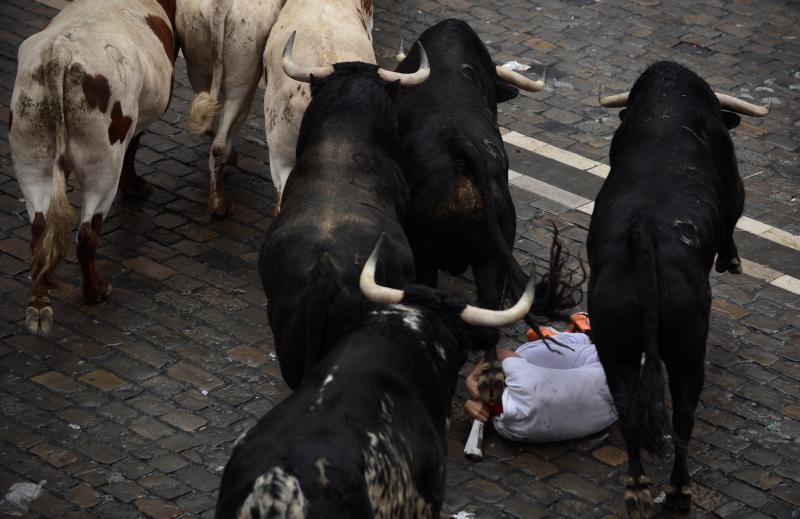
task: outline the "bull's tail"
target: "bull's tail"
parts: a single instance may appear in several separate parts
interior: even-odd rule
[[[585,271],[579,280],[575,280],[573,271],[564,271],[564,261],[561,254],[562,248],[555,225],[554,230],[549,269],[543,280],[537,283],[536,302],[532,310],[522,319],[542,337],[534,314],[561,318],[561,312],[580,304],[580,288],[585,278]],[[508,276],[505,289],[513,300],[522,296],[528,282],[528,276],[524,273],[513,255],[513,248],[506,242],[500,225],[498,211],[496,206],[493,187],[485,175],[474,175],[483,199],[489,234],[493,248],[501,254],[506,264]],[[478,148],[474,145],[468,147],[467,158],[474,171],[488,171],[491,166],[487,154],[478,153]],[[546,297],[541,297],[542,293],[546,293]]]
[[[188,123],[190,132],[197,134],[203,134],[210,130],[215,116],[221,108],[219,100],[224,70],[224,37],[226,20],[231,4],[231,0],[222,0],[213,3],[210,21],[211,44],[213,51],[212,79],[209,91],[204,91],[197,94],[192,101],[189,112]]]
[[[664,378],[660,360],[658,342],[658,279],[656,267],[656,253],[651,226],[646,216],[637,220],[629,231],[629,242],[633,255],[638,282],[638,296],[642,312],[642,342],[645,359],[640,375],[636,398],[636,408],[634,428],[643,448],[661,457],[666,449],[665,435],[669,428],[665,404]]]
[[[52,158],[52,188],[50,202],[45,215],[45,228],[32,253],[32,267],[31,276],[35,286],[40,283],[49,281],[49,275],[65,257],[69,250],[69,234],[75,222],[76,214],[66,195],[66,180],[68,173],[69,163],[66,153],[66,123],[64,109],[64,87],[67,71],[71,58],[69,51],[56,44],[51,49],[50,61],[54,66],[47,68],[46,86],[47,96],[55,106],[54,125],[55,154]]]
[[[324,341],[326,328],[333,300],[339,290],[339,285],[337,281],[336,271],[327,252],[320,257],[310,275],[305,294],[306,329],[304,378],[323,356],[325,346]]]

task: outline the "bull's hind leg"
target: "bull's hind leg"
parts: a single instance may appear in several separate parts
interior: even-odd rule
[[[65,182],[68,171],[68,162],[64,159],[59,160],[54,164],[48,160],[25,160],[15,156],[14,165],[17,177],[31,222],[31,239],[32,267],[31,272],[32,286],[26,310],[26,324],[31,332],[45,334],[51,330],[53,322],[53,311],[48,291],[50,287],[50,275],[69,250],[69,231],[74,222],[74,213],[65,195]],[[60,179],[55,179],[52,175],[60,175]],[[56,194],[54,187],[59,186]]]
[[[612,395],[619,418],[618,423],[624,439],[629,460],[627,475],[623,482],[625,486],[624,501],[628,516],[635,519],[649,517],[653,507],[652,496],[649,489],[650,480],[644,475],[640,454],[640,442],[636,432],[636,409],[637,387],[639,383],[640,355],[637,347],[631,347],[627,344],[623,335],[615,334],[610,337],[604,336],[597,326],[594,330],[609,389]]]
[[[699,342],[687,338],[675,340],[674,344],[681,344],[681,350],[689,354],[685,356],[672,356],[664,359],[667,368],[672,399],[675,455],[673,468],[670,479],[670,488],[666,495],[664,507],[671,511],[687,514],[691,508],[692,498],[689,488],[689,477],[687,461],[688,445],[694,425],[694,414],[699,401],[704,379],[704,355],[705,347],[704,340]]]
[[[222,116],[211,147],[211,156],[209,161],[210,175],[208,199],[208,209],[211,214],[217,216],[224,216],[234,211],[235,205],[224,189],[223,172],[225,165],[235,165],[238,161],[238,154],[232,148],[233,139],[238,133],[248,114],[258,80],[256,79],[251,84],[239,89],[227,89],[222,111]]]
[[[122,170],[119,182],[119,190],[125,194],[136,196],[145,196],[152,192],[152,187],[143,179],[136,174],[135,167],[135,157],[139,144],[141,133],[132,138],[126,150],[123,162]]]
[[[103,222],[111,207],[119,184],[122,166],[121,148],[111,149],[112,158],[107,159],[87,166],[78,172],[83,187],[81,223],[78,230],[77,243],[77,255],[82,271],[82,291],[85,302],[93,304],[101,302],[111,295],[112,289],[110,283],[100,277],[96,269],[96,251]]]

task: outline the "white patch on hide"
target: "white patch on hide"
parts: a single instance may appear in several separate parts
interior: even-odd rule
[[[288,519],[304,519],[308,512],[309,505],[302,491],[300,483],[295,476],[287,473],[280,467],[272,467],[269,471],[256,480],[251,491],[240,508],[237,519],[245,519],[271,517],[280,517]]]
[[[399,304],[388,305],[387,309],[381,311],[381,315],[401,315],[404,324],[415,332],[419,332],[421,323],[421,313],[418,309],[408,306]]]
[[[401,517],[433,517],[432,504],[424,500],[419,494],[412,479],[407,454],[401,453],[400,448],[392,442],[391,436],[386,433],[381,432],[377,434],[367,431],[370,442],[364,453],[365,479],[369,499],[373,509],[374,519],[391,519]],[[407,442],[400,442],[402,447]]]
[[[234,449],[240,445],[243,442],[251,428],[252,427],[249,427],[239,435],[235,441],[233,445]]]
[[[446,356],[446,352],[443,346],[437,342],[434,342],[434,347],[436,351],[441,358],[446,361],[447,360]]]
[[[327,459],[323,457],[318,459],[315,464],[320,474],[319,479],[320,484],[325,488],[329,485],[329,481],[326,476],[325,471],[325,466],[327,463]]]

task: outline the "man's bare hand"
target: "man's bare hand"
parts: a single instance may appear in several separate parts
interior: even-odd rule
[[[474,420],[477,420],[483,423],[487,422],[489,418],[489,410],[488,406],[479,400],[467,400],[464,405],[465,413]]]
[[[479,361],[474,368],[466,377],[465,383],[470,399],[475,400],[480,400],[480,394],[478,388],[478,378],[481,372],[483,365],[483,360]]]

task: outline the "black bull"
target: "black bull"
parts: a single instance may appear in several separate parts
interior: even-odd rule
[[[513,308],[499,313],[471,308],[493,320],[474,327],[475,319],[464,315],[470,310],[463,301],[440,290],[422,286],[410,286],[396,298],[397,304],[377,305],[354,321],[336,346],[305,378],[296,391],[266,414],[237,441],[223,474],[216,514],[217,519],[250,517],[411,518],[438,518],[444,500],[447,450],[447,426],[460,370],[470,350],[483,349],[492,326],[508,325],[520,319],[532,303],[533,287],[528,287],[525,298]]]
[[[396,119],[396,97],[399,86],[385,82],[377,76],[377,66],[358,63],[334,64],[335,73],[323,79],[311,79],[312,99],[302,120],[297,147],[297,162],[288,180],[283,194],[280,213],[267,232],[259,260],[259,272],[268,302],[268,315],[284,380],[293,389],[298,386],[304,374],[330,350],[352,320],[364,311],[367,302],[358,290],[358,276],[364,261],[381,233],[387,233],[382,262],[378,267],[378,279],[386,285],[400,289],[413,281],[413,258],[400,222],[405,218],[407,190],[400,168]]]
[[[629,458],[625,500],[631,517],[648,516],[652,503],[640,458],[640,447],[659,454],[665,450],[664,439],[668,428],[661,361],[666,365],[672,399],[672,423],[675,458],[666,505],[686,511],[692,500],[688,491],[687,448],[704,379],[704,361],[710,313],[711,293],[708,276],[716,254],[718,270],[741,271],[732,231],[743,210],[744,193],[728,129],[738,124],[739,116],[721,110],[717,98],[706,82],[686,67],[662,61],[649,67],[637,80],[627,99],[627,109],[620,114],[622,121],[612,140],[610,155],[610,173],[596,199],[587,242],[590,267],[588,304],[593,326],[593,335],[618,412]]]
[[[436,287],[439,269],[457,275],[472,267],[475,279],[478,304],[486,308],[499,308],[506,290],[512,298],[518,298],[524,289],[527,279],[512,254],[516,228],[516,214],[508,186],[508,160],[497,124],[497,103],[511,99],[519,94],[519,90],[499,77],[489,52],[471,27],[463,21],[449,19],[424,31],[417,40],[425,47],[431,66],[431,75],[424,85],[400,92],[399,124],[403,158],[403,171],[409,186],[409,209],[406,230],[414,255],[417,282]],[[571,288],[563,281],[549,283],[549,297],[540,298],[537,286],[537,303],[545,301],[550,314],[577,304]],[[407,73],[419,67],[419,53],[416,45],[395,70]],[[494,349],[487,350],[487,368],[495,370]],[[499,396],[499,387],[484,397],[490,399]],[[553,290],[557,284],[568,289],[559,294]],[[529,325],[537,327],[532,315],[525,318]],[[557,275],[560,269],[551,266],[551,274]]]

